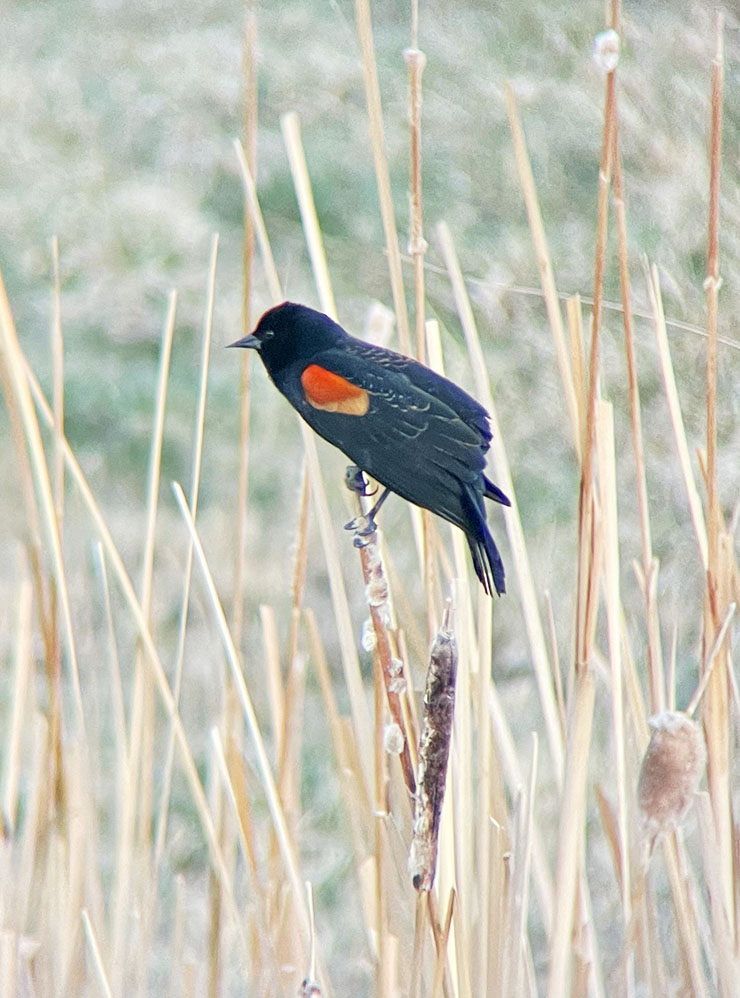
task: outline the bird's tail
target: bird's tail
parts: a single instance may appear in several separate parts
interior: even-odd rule
[[[476,574],[488,595],[493,595],[493,590],[499,595],[505,594],[505,574],[502,559],[487,524],[481,500],[477,503],[471,496],[467,496],[468,502],[464,504],[468,513],[465,531],[469,545]]]
[[[511,502],[502,490],[491,481],[484,474],[483,478],[484,484],[484,496],[508,507],[511,507]]]

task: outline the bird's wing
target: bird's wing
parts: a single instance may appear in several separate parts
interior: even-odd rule
[[[385,371],[397,374],[402,380],[407,379],[421,390],[435,397],[443,390],[446,402],[465,423],[482,437],[486,444],[490,443],[491,437],[488,413],[484,407],[456,384],[409,357],[390,350],[374,347],[357,340],[353,347],[353,352],[360,358],[380,367]]]
[[[318,433],[342,450],[374,478],[411,501],[427,507],[430,494],[436,494],[440,502],[449,493],[449,508],[437,510],[456,523],[460,485],[469,485],[482,495],[484,487],[482,472],[490,437],[486,411],[454,384],[442,378],[417,363],[392,352],[358,348],[322,351],[319,364],[307,365],[301,377],[304,399],[299,411]]]

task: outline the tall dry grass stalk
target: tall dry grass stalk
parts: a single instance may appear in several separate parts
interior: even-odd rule
[[[593,304],[587,330],[580,297],[569,298],[564,319],[526,140],[512,87],[504,96],[565,405],[556,432],[571,441],[581,480],[572,500],[576,541],[573,565],[558,565],[556,583],[570,585],[571,622],[565,625],[532,566],[530,536],[522,520],[481,336],[452,233],[443,220],[434,229],[468,354],[471,381],[492,419],[494,476],[513,501],[506,517],[510,593],[494,603],[471,581],[463,537],[410,510],[408,537],[417,541],[419,575],[400,579],[395,554],[380,531],[357,554],[331,509],[314,439],[302,424],[305,460],[295,504],[295,546],[284,606],[245,604],[259,624],[259,645],[245,645],[244,592],[260,571],[244,557],[246,523],[263,515],[248,498],[250,380],[243,365],[232,604],[225,607],[197,524],[218,254],[214,239],[207,281],[189,490],[173,485],[184,540],[175,638],[155,629],[152,608],[158,589],[162,455],[177,298],[170,299],[162,336],[137,589],[65,432],[63,311],[57,244],[53,244],[52,403],[48,402],[24,355],[4,289],[0,287],[0,368],[27,525],[26,551],[18,581],[12,684],[2,726],[2,840],[0,844],[0,988],[2,994],[143,995],[165,979],[169,994],[325,995],[346,993],[346,981],[380,996],[733,994],[740,976],[737,939],[736,826],[733,810],[737,700],[730,648],[738,591],[732,524],[725,524],[718,491],[717,390],[722,52],[720,20],[712,89],[707,308],[705,507],[697,487],[666,327],[657,268],[645,266],[658,366],[707,596],[683,612],[704,624],[695,695],[677,711],[677,641],[664,663],[657,563],[652,544],[649,448],[645,446],[627,234],[629,185],[621,160],[616,63],[607,68],[596,222]],[[340,827],[327,833],[329,848],[347,851],[354,911],[325,903],[319,883],[306,883],[304,829],[313,820],[302,741],[315,724],[308,707],[316,685],[323,709],[318,728],[341,803]],[[411,228],[417,352],[442,373],[446,344],[426,302],[421,177],[421,54],[418,49],[418,8],[413,4],[410,57]],[[373,154],[401,349],[411,349],[368,0],[356,1]],[[79,670],[85,623],[70,594],[70,510],[82,509],[94,549],[105,664],[96,662],[112,720],[98,724],[90,669]],[[297,116],[288,113],[281,124],[320,307],[334,316],[337,304]],[[256,247],[271,300],[282,300],[281,284],[255,182],[256,103],[248,104],[245,150],[236,144],[245,193],[245,324],[253,313],[250,276]],[[195,587],[211,631],[208,667],[218,703],[205,740],[182,720]],[[603,280],[612,267],[621,281],[629,414],[601,394]],[[501,618],[520,621],[520,656],[531,668],[536,716],[523,716],[493,668]],[[175,806],[198,822],[208,876],[170,866]],[[453,606],[433,655],[430,691],[439,679],[445,695],[421,721],[415,691],[428,664],[425,641],[450,598]],[[636,470],[634,497],[620,482],[616,438],[628,424]],[[641,535],[634,574],[623,569],[630,554],[619,517],[634,502]],[[308,568],[327,576],[330,611],[316,617]],[[442,730],[449,765],[430,772],[429,748]],[[109,757],[110,806],[96,799],[95,775]],[[359,926],[348,951],[330,949],[343,922]],[[247,22],[247,79],[254,94],[255,27]],[[35,678],[34,647],[41,649],[47,691],[42,704]],[[358,638],[361,632],[374,677],[363,676]],[[616,228],[617,259],[609,257],[607,234],[611,214]],[[697,794],[706,744],[708,791]],[[366,626],[351,612],[364,592]],[[416,867],[408,872],[416,809]],[[132,654],[118,636],[125,630],[137,636]],[[366,500],[354,498],[353,515],[363,516]]]

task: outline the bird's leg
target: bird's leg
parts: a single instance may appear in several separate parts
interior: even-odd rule
[[[347,465],[345,473],[345,484],[347,488],[361,496],[366,496],[369,494],[368,489],[368,484],[363,471],[358,465]]]
[[[387,497],[390,493],[390,489],[386,488],[372,508],[366,513],[345,524],[345,529],[355,531],[355,546],[363,546],[367,543],[364,539],[376,531],[375,517]],[[368,495],[367,482],[361,469],[356,466],[348,466],[345,476],[345,483],[349,489],[361,496]]]
[[[345,529],[354,531],[361,536],[366,536],[372,534],[376,529],[375,517],[383,503],[390,493],[390,489],[386,488],[381,495],[377,503],[366,513],[350,521],[345,525]]]

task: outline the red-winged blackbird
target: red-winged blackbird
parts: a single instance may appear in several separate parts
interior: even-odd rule
[[[371,521],[390,491],[462,528],[468,540],[476,573],[487,593],[505,593],[504,566],[485,519],[484,497],[509,506],[509,498],[484,475],[485,457],[491,438],[487,411],[458,386],[410,358],[353,338],[328,316],[299,304],[286,302],[264,313],[253,333],[231,345],[257,349],[273,383],[315,431],[346,454],[361,469],[386,488],[368,517]]]

